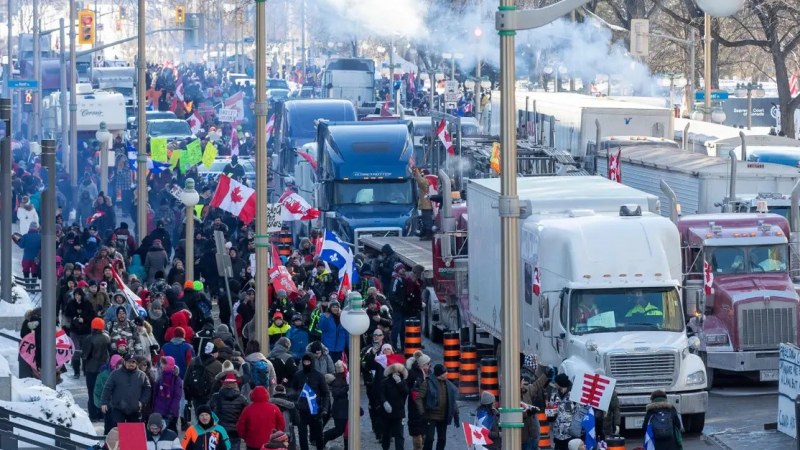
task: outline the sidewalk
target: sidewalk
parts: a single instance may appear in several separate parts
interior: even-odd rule
[[[797,444],[796,440],[787,435],[776,430],[766,430],[762,431],[725,431],[708,436],[710,440],[726,450],[739,450],[750,449],[756,447],[762,449],[790,449],[797,448]]]

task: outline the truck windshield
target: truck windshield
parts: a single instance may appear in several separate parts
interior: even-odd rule
[[[663,288],[575,290],[571,292],[569,303],[570,309],[570,330],[572,334],[580,334],[621,331],[650,330],[683,332],[683,316],[678,292],[675,288],[661,287]]]
[[[151,122],[147,124],[148,134],[153,137],[164,136],[188,136],[192,134],[191,130],[187,122],[180,120],[173,121],[161,121]]]
[[[412,188],[410,180],[355,180],[351,181],[337,181],[334,186],[335,193],[334,195],[336,204],[342,205],[347,204],[367,205],[392,204],[404,205],[413,203]]]
[[[785,272],[787,267],[787,246],[783,243],[773,245],[747,246],[729,246],[709,247],[705,248],[706,259],[711,265],[713,272],[719,274],[749,273],[760,272]]]

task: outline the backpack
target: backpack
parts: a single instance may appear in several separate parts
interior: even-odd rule
[[[248,363],[250,366],[250,383],[251,387],[262,386],[269,389],[270,385],[269,372],[269,366],[267,362],[263,360],[260,360]]]
[[[205,365],[199,360],[194,360],[190,365],[186,378],[186,389],[192,398],[205,398],[211,391],[212,387],[208,377]]]
[[[673,439],[674,426],[672,418],[672,412],[669,410],[662,410],[664,409],[655,412],[648,423],[653,432],[653,437],[657,440],[669,440]]]
[[[212,307],[211,303],[207,298],[203,297],[197,301],[197,305],[198,309],[202,312],[202,318],[205,319],[212,317]]]
[[[574,438],[580,438],[584,430],[583,427],[583,420],[588,412],[588,408],[582,405],[577,405],[576,403],[573,413],[568,432]]]

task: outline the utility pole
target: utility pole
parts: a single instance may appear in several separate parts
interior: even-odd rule
[[[70,149],[70,181],[73,200],[73,205],[75,205],[77,215],[78,196],[77,198],[78,184],[78,162],[79,150],[77,144],[77,97],[76,88],[77,80],[76,57],[76,41],[77,37],[75,24],[77,13],[74,0],[70,0],[69,26],[70,34],[70,70],[69,74],[70,86],[69,90],[70,94],[70,100],[69,105],[70,117],[69,121],[70,127],[69,147]]]
[[[138,0],[138,38],[137,73],[137,161],[137,216],[136,233],[140,244],[148,233],[147,224],[148,193],[147,188],[146,173],[147,155],[146,122],[145,110],[146,102],[146,50],[145,46],[146,34],[145,0]]]
[[[12,0],[7,0],[7,63],[5,67],[4,75],[5,89],[4,91],[6,99],[12,100],[11,90],[9,86],[9,82],[13,74],[13,69],[12,52],[13,48],[12,39]]]
[[[267,158],[266,122],[268,106],[266,99],[266,69],[267,65],[266,56],[266,0],[256,0],[256,41],[255,68],[256,90],[255,115],[256,181],[256,232],[255,236],[256,254],[256,336],[261,346],[262,352],[267,356],[269,351],[268,330],[268,270],[269,266],[268,257],[269,239],[267,223],[268,208],[267,181],[268,167]]]
[[[41,210],[42,214],[40,227],[41,231],[42,293],[42,308],[41,341],[36,344],[41,345],[41,379],[43,384],[53,389],[56,387],[56,350],[55,346],[56,318],[56,287],[58,283],[56,272],[56,225],[55,221],[56,211],[56,183],[55,140],[41,140],[42,164],[47,170],[47,178],[42,196]]]
[[[12,153],[11,149],[12,103],[11,98],[2,98],[0,102],[0,118],[5,124],[5,134],[0,147],[0,191],[0,201],[2,205],[0,209],[0,252],[0,294],[0,301],[12,302],[12,251],[11,247],[12,239],[12,208],[8,206],[12,205],[12,192],[11,173],[13,169]]]
[[[32,0],[33,10],[33,66],[34,78],[40,87],[42,79],[41,70],[40,28],[38,6],[38,0]],[[33,103],[33,121],[32,126],[28,128],[32,134],[32,140],[40,141],[41,111],[41,89],[37,88],[34,91],[36,92]]]
[[[65,44],[65,22],[64,18],[60,18],[59,22],[60,28],[59,42],[60,60],[60,90],[59,99],[61,123],[60,134],[60,138],[62,150],[62,165],[67,168],[70,160],[70,154],[72,150],[69,146],[69,134],[67,126],[68,120],[68,108],[66,95],[67,89],[67,62]],[[74,199],[70,198],[69,201],[72,205]],[[69,208],[66,212],[67,219],[69,215]]]
[[[302,12],[301,19],[301,58],[302,76],[303,84],[307,83],[306,82],[306,64],[307,60],[306,49],[306,0],[302,0],[301,7]],[[286,70],[289,70],[288,66]]]
[[[521,429],[523,425],[523,410],[520,406],[520,342],[519,273],[520,266],[519,221],[521,211],[517,188],[517,156],[515,120],[516,115],[515,98],[515,35],[517,30],[538,28],[551,22],[588,2],[590,0],[562,0],[558,3],[539,9],[518,11],[513,0],[501,0],[496,17],[496,28],[500,37],[501,121],[501,193],[498,206],[500,218],[501,256],[500,269],[507,279],[501,285],[500,298],[510,299],[501,303],[501,314],[503,334],[501,357],[502,381],[500,423],[504,448],[521,449]]]

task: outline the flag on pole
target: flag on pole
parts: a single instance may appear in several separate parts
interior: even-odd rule
[[[190,127],[193,134],[199,133],[202,127],[203,121],[202,117],[195,110],[190,117],[186,119]]]
[[[442,119],[437,127],[435,132],[439,139],[442,143],[446,150],[449,155],[455,155],[455,150],[451,138],[449,131],[447,129],[447,125],[446,120]]]
[[[597,444],[596,432],[595,427],[595,421],[594,408],[588,406],[588,412],[584,417],[582,421],[582,427],[585,431],[585,436],[584,440],[586,449],[595,449]]]
[[[645,450],[655,450],[655,442],[654,435],[652,427],[649,423],[647,426],[643,445]]]
[[[266,130],[266,141],[268,142],[270,139],[274,131],[275,121],[275,114],[273,113],[270,117],[268,123],[267,121]]]
[[[620,159],[621,155],[621,147],[615,156],[609,152],[608,159],[608,178],[613,181],[620,183],[622,183],[621,178],[621,163]]]
[[[354,265],[354,258],[349,245],[340,240],[334,232],[326,229],[323,243],[319,256],[319,260],[339,268],[339,279],[343,278],[346,273],[350,275],[350,283],[358,283],[358,275]]]
[[[241,121],[244,117],[244,96],[243,91],[240,91],[235,94],[231,96],[224,100],[223,104],[224,108],[229,109],[233,109],[237,110],[237,121]]]
[[[255,190],[246,186],[231,178],[225,175],[220,175],[217,189],[211,200],[210,205],[221,209],[234,215],[247,224],[251,222],[255,216],[256,210],[256,205]]]
[[[301,398],[305,398],[307,400],[310,414],[314,415],[318,414],[319,410],[316,392],[306,383],[304,385],[300,395]]]
[[[313,207],[301,196],[297,193],[289,189],[288,188],[279,199],[278,202],[283,205],[281,212],[281,219],[284,221],[307,220],[312,220],[318,218],[320,214],[319,210]]]
[[[181,78],[176,85],[175,93],[175,97],[180,101],[183,102],[184,100],[184,86],[182,78]]]
[[[466,422],[461,425],[464,431],[466,443],[469,445],[486,445],[494,443],[489,437],[489,430],[482,426],[472,425]]]
[[[345,272],[342,278],[338,292],[338,297],[340,301],[344,300],[349,292],[352,290],[349,273]]]
[[[231,133],[230,149],[231,155],[239,155],[239,142],[238,133],[236,127],[233,127]]]

